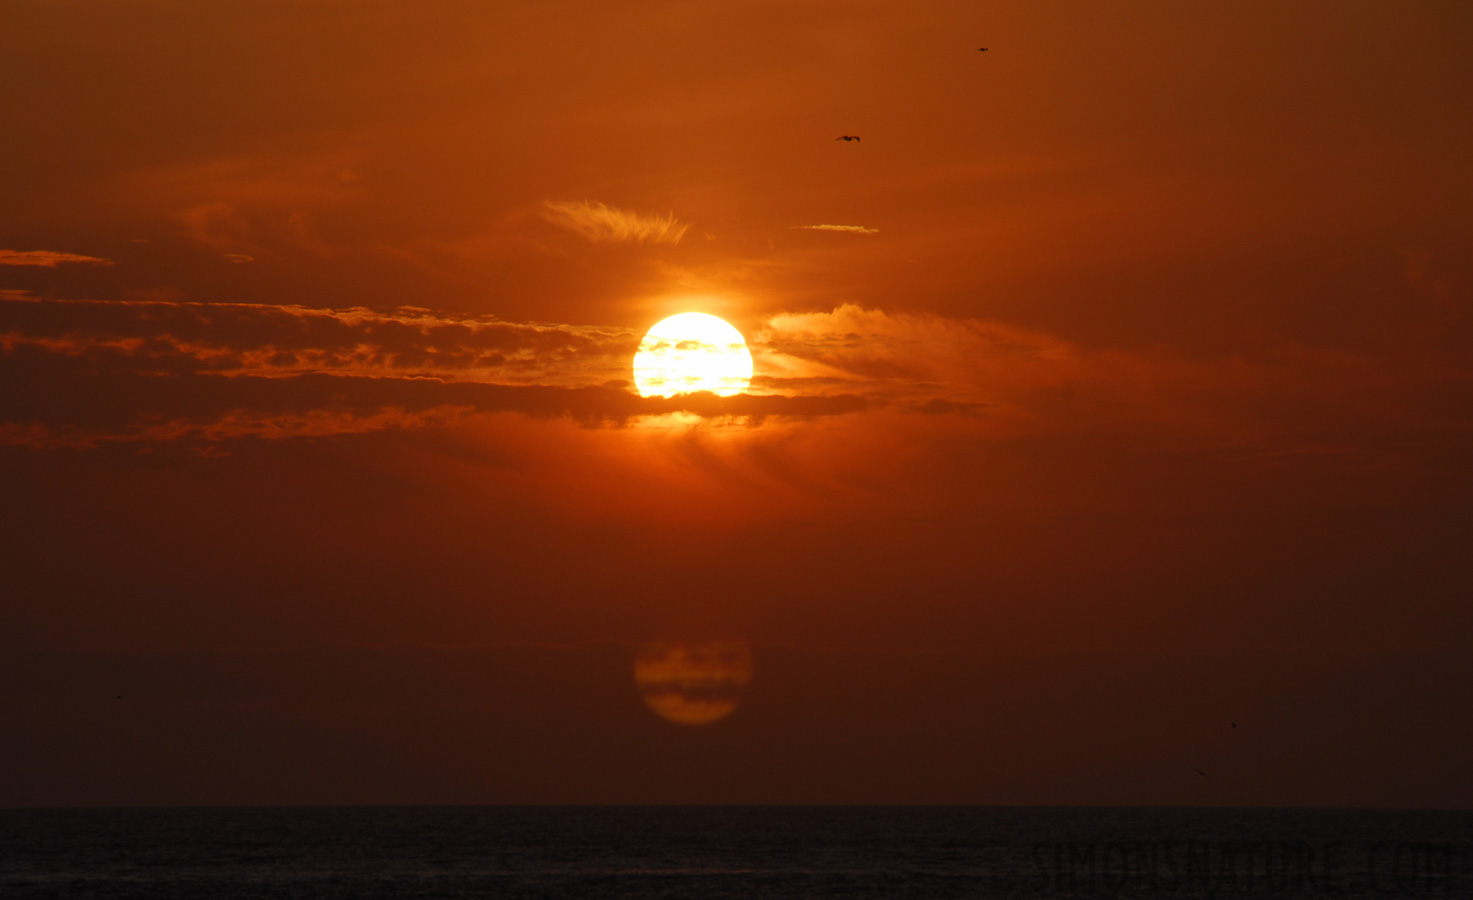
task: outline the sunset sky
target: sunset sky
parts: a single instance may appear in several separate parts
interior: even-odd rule
[[[0,18],[0,805],[340,803],[921,803],[1473,806],[1473,6],[1459,2],[1031,2],[432,0],[5,0]],[[748,394],[641,398],[631,360],[651,325],[688,310],[721,316],[745,335],[756,372]],[[634,681],[635,659],[677,660],[722,647],[743,660],[734,712],[702,725],[663,720]]]

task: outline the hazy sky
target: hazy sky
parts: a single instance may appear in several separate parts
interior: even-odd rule
[[[1458,2],[513,2],[9,0],[0,14],[0,769],[0,804],[478,802],[882,802],[1464,806],[1473,805],[1473,611],[1473,8]],[[632,391],[631,356],[650,325],[684,310],[722,315],[746,335],[757,373],[747,396],[643,399]],[[752,669],[735,712],[711,725],[675,725],[644,707],[632,671],[642,646],[748,647]]]

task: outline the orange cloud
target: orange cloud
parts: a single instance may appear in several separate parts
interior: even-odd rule
[[[0,403],[0,443],[37,449],[98,447],[104,444],[177,441],[214,443],[241,438],[271,439],[326,436],[449,425],[466,418],[514,414],[524,419],[562,421],[579,429],[612,426],[624,430],[636,423],[661,422],[660,432],[672,423],[688,425],[675,431],[747,429],[774,421],[806,421],[863,410],[864,402],[856,397],[813,398],[694,395],[671,398],[644,398],[610,387],[567,388],[443,382],[430,379],[304,375],[289,377],[225,376],[204,373],[170,377],[118,374],[102,377],[62,356],[59,362],[32,364],[28,373],[46,384],[17,391]]]
[[[238,409],[226,411],[215,417],[173,419],[164,422],[138,423],[122,430],[106,430],[77,426],[55,426],[37,423],[0,423],[0,444],[39,450],[63,448],[72,449],[95,449],[104,444],[142,444],[179,441],[203,442],[209,445],[240,438],[274,439],[307,437],[312,438],[418,428],[449,423],[467,412],[463,407],[443,407],[420,411],[407,411],[394,406],[374,410],[310,410],[302,412],[277,412]]]
[[[951,427],[994,438],[1028,435],[1119,435],[1142,441],[1165,439],[1272,459],[1303,454],[1366,463],[1413,456],[1467,437],[1471,430],[1447,406],[1473,379],[1466,367],[1412,353],[1376,357],[1284,344],[1255,358],[1192,358],[1159,350],[1147,353],[1085,349],[1054,336],[1001,323],[924,314],[897,314],[845,305],[826,313],[782,314],[772,317],[751,341],[759,376],[753,388],[795,394],[847,393],[862,397],[870,404],[951,418]]]
[[[0,265],[45,267],[54,268],[62,264],[85,264],[110,266],[116,264],[111,260],[103,258],[63,252],[44,250],[30,251],[0,250]]]
[[[452,409],[624,427],[672,415],[692,428],[728,427],[770,431],[773,423],[884,415],[887,449],[874,457],[894,460],[946,440],[992,441],[1072,436],[1174,444],[1271,460],[1306,456],[1363,465],[1410,459],[1467,440],[1468,426],[1452,411],[1473,377],[1462,367],[1419,357],[1367,357],[1286,345],[1261,358],[1194,359],[1168,353],[1089,350],[1043,332],[993,322],[844,306],[825,312],[778,314],[752,333],[757,372],[753,393],[727,398],[699,394],[667,399],[637,397],[628,389],[629,364],[640,335],[627,328],[518,323],[411,308],[390,311],[146,300],[63,301],[0,297],[0,375],[15,386],[0,406],[7,442],[35,446],[89,444],[111,439],[220,441],[236,436],[278,437],[418,427],[429,410]]]
[[[690,226],[678,222],[671,213],[663,216],[626,211],[594,201],[545,201],[543,215],[549,221],[564,228],[574,231],[595,242],[670,244],[678,244]]]
[[[220,200],[193,206],[177,214],[176,218],[184,225],[190,237],[205,245],[229,254],[236,248],[246,247],[260,252],[250,236],[250,225],[233,205]]]
[[[407,307],[388,313],[359,308],[331,309],[261,304],[215,304],[157,300],[103,301],[0,297],[0,345],[8,350],[28,346],[71,357],[102,359],[101,353],[131,371],[176,373],[190,371],[274,377],[327,373],[370,377],[427,378],[455,381],[578,386],[624,379],[640,335],[618,327],[540,325],[508,322],[491,317],[455,316]]]
[[[753,338],[753,349],[766,383],[797,391],[805,382],[897,398],[975,402],[993,399],[998,381],[1048,381],[1060,377],[1065,370],[1060,364],[1078,357],[1078,351],[1069,343],[1049,335],[999,323],[926,314],[894,314],[847,304],[826,313],[785,313],[771,317]]]
[[[807,225],[799,227],[805,230],[814,230],[847,233],[868,234],[877,234],[879,229],[858,225],[844,225],[820,224],[818,225]]]

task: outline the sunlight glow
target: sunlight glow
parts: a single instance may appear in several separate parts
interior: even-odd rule
[[[740,332],[722,319],[705,313],[689,312],[667,318],[654,325],[645,336],[633,360],[634,381],[640,395],[668,397],[678,394],[707,390],[720,396],[740,394],[748,389],[753,373],[752,357]]]

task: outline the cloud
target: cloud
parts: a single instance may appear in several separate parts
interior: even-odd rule
[[[661,216],[626,211],[594,201],[545,201],[543,215],[549,221],[561,227],[577,232],[593,242],[678,244],[690,226],[678,222],[672,214]]]
[[[752,340],[758,387],[796,394],[844,393],[862,397],[869,405],[919,413],[992,440],[1067,435],[1115,436],[1124,440],[1166,440],[1221,452],[1279,459],[1302,456],[1373,466],[1418,456],[1441,457],[1467,445],[1473,433],[1452,409],[1473,391],[1473,373],[1467,366],[1416,354],[1370,356],[1287,344],[1265,351],[1261,358],[1192,358],[1163,351],[1089,350],[1052,335],[1002,323],[925,314],[899,314],[845,304],[829,312],[779,314],[771,318]]]
[[[249,256],[234,252],[241,248],[248,248],[256,252],[262,252],[251,238],[251,228],[247,221],[233,205],[220,201],[191,206],[176,215],[191,238],[230,257],[234,255]]]
[[[669,415],[698,426],[886,417],[885,431],[894,435],[951,434],[988,442],[1081,436],[1125,441],[1160,440],[1268,460],[1307,457],[1371,466],[1419,454],[1441,457],[1465,452],[1470,435],[1463,416],[1473,374],[1444,360],[1360,356],[1286,345],[1263,359],[1193,359],[1167,353],[1090,350],[1049,334],[996,322],[841,306],[830,311],[775,314],[749,338],[758,374],[750,394],[726,398],[703,394],[666,399],[638,397],[628,389],[629,363],[642,335],[628,328],[521,323],[407,307],[389,311],[183,302],[167,298],[118,301],[54,300],[11,294],[0,296],[0,381],[11,387],[0,400],[1,442],[33,447],[90,446],[122,441],[216,442],[239,438],[313,437],[440,426],[467,415],[504,414],[622,428]]]
[[[15,387],[0,399],[0,443],[39,449],[144,442],[215,442],[243,438],[319,437],[446,425],[468,414],[515,413],[537,419],[562,418],[585,424],[622,426],[652,417],[682,415],[693,421],[739,421],[754,424],[773,419],[810,419],[859,411],[868,403],[855,395],[791,396],[776,393],[722,398],[704,393],[669,399],[639,397],[628,391],[628,366],[641,336],[627,329],[503,322],[489,317],[455,316],[412,307],[385,312],[356,308],[339,310],[253,304],[204,304],[170,300],[90,301],[0,297],[0,380]]]
[[[575,386],[593,385],[624,377],[640,336],[631,330],[613,327],[547,325],[507,322],[490,317],[455,316],[407,306],[387,313],[361,308],[333,309],[257,304],[210,304],[148,299],[123,301],[55,300],[0,296],[0,348],[13,352],[20,348],[78,359],[97,371],[167,374],[208,373],[241,376],[281,377],[314,374]]]
[[[245,438],[268,439],[316,437],[441,426],[484,414],[513,413],[539,420],[565,419],[587,426],[622,426],[654,417],[688,415],[704,420],[742,421],[750,425],[775,420],[809,420],[861,411],[867,404],[859,397],[718,396],[701,393],[672,398],[644,398],[614,387],[567,388],[539,385],[448,383],[434,380],[308,375],[285,378],[200,374],[178,377],[118,373],[102,378],[72,358],[0,356],[0,378],[23,372],[30,378],[14,380],[18,388],[0,399],[0,443],[37,449],[64,447],[90,449],[106,444],[184,441],[217,442]]]
[[[859,225],[844,225],[820,224],[814,225],[797,226],[802,229],[807,230],[812,230],[864,234],[877,234],[880,230]]]
[[[817,391],[836,390],[922,405],[934,400],[971,405],[996,403],[999,392],[1008,386],[1053,384],[1076,376],[1079,351],[1066,341],[1046,334],[996,322],[952,318],[931,314],[896,314],[845,304],[829,312],[787,313],[774,316],[753,336],[753,352],[763,376],[787,390],[803,392],[807,383]]]
[[[116,264],[111,259],[69,253],[45,250],[28,251],[0,250],[0,265],[45,267],[53,268],[66,263],[110,266]]]
[[[448,424],[466,411],[451,407],[414,412],[386,406],[382,409],[363,411],[312,410],[303,412],[271,412],[251,410],[227,410],[215,417],[171,419],[165,422],[139,422],[128,428],[111,430],[70,426],[54,426],[37,423],[0,423],[0,444],[39,450],[59,449],[95,449],[105,444],[144,444],[182,441],[211,444],[237,439],[317,438]]]

